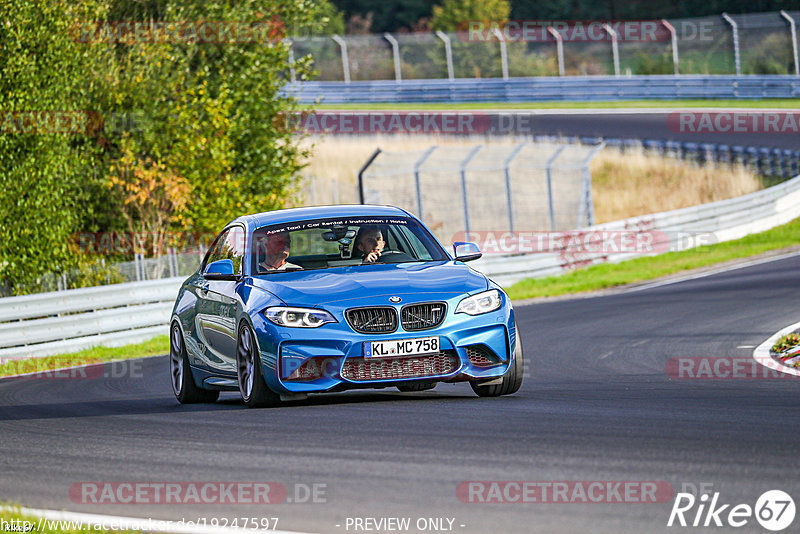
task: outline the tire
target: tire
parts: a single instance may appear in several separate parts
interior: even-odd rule
[[[261,360],[255,343],[254,334],[247,324],[240,325],[237,343],[237,374],[239,389],[245,405],[250,408],[269,407],[280,405],[280,396],[268,388],[262,374]]]
[[[173,392],[180,404],[207,403],[213,403],[218,399],[220,392],[216,390],[208,390],[200,388],[196,385],[192,376],[183,335],[177,323],[172,323],[170,339],[170,373]]]
[[[516,330],[516,342],[514,354],[514,361],[502,379],[502,383],[491,385],[481,385],[476,381],[470,381],[470,386],[477,395],[481,397],[494,397],[516,393],[520,389],[524,376],[524,363],[522,341],[519,333],[519,329],[515,324]]]
[[[424,382],[413,382],[415,383],[406,384],[397,386],[397,389],[402,392],[414,392],[430,390],[434,389],[438,383]]]

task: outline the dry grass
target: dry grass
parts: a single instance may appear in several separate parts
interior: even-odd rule
[[[752,172],[742,169],[698,167],[686,162],[635,152],[620,154],[617,150],[606,149],[594,159],[591,165],[596,222],[604,222],[684,207],[729,198],[756,191],[762,187],[760,179]],[[434,144],[441,146],[492,145],[518,144],[521,140],[512,138],[486,139],[422,136],[330,137],[304,141],[313,144],[313,155],[303,173],[305,183],[304,200],[306,204],[357,203],[357,172],[377,147],[393,152],[422,150]]]
[[[759,177],[746,169],[723,166],[715,168],[709,166],[698,167],[682,161],[634,152],[622,154],[615,150],[606,149],[593,160],[590,166],[591,172],[596,222],[607,222],[645,214],[681,208],[731,198],[753,192],[763,188]]]

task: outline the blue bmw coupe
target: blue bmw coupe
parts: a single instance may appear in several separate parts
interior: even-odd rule
[[[283,400],[298,399],[310,394],[361,388],[397,387],[401,391],[420,391],[434,388],[438,382],[468,381],[478,396],[497,396],[515,393],[523,381],[523,353],[510,299],[499,286],[464,263],[482,256],[476,244],[455,242],[452,256],[414,215],[396,207],[353,205],[288,209],[240,217],[228,224],[213,242],[199,269],[182,284],[171,317],[170,369],[174,394],[180,403],[215,402],[222,390],[239,391],[247,407],[276,406]]]

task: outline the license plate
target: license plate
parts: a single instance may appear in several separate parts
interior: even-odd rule
[[[364,358],[379,358],[409,356],[434,353],[439,352],[439,336],[431,336],[423,338],[405,339],[368,342],[364,342]]]

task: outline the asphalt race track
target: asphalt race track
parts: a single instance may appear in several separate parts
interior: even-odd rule
[[[591,298],[545,302],[516,308],[529,368],[524,385],[515,396],[481,400],[465,385],[441,385],[431,392],[401,394],[393,390],[326,395],[274,409],[247,410],[233,394],[210,406],[179,406],[170,391],[166,356],[143,360],[140,376],[88,379],[12,379],[0,381],[0,499],[32,507],[167,519],[251,516],[280,518],[278,529],[328,533],[345,532],[346,517],[401,517],[454,518],[454,532],[600,532],[765,531],[751,518],[745,528],[704,529],[665,527],[675,498],[656,504],[625,503],[493,504],[460,502],[455,488],[464,481],[666,481],[677,493],[684,484],[711,484],[721,503],[753,505],[762,492],[777,488],[799,497],[798,456],[800,384],[792,380],[677,380],[666,375],[667,360],[677,357],[750,356],[754,347],[785,325],[797,321],[800,255],[660,287]],[[326,484],[326,503],[269,505],[80,504],[70,501],[69,486],[82,481],[276,481],[292,489],[294,484]]]

